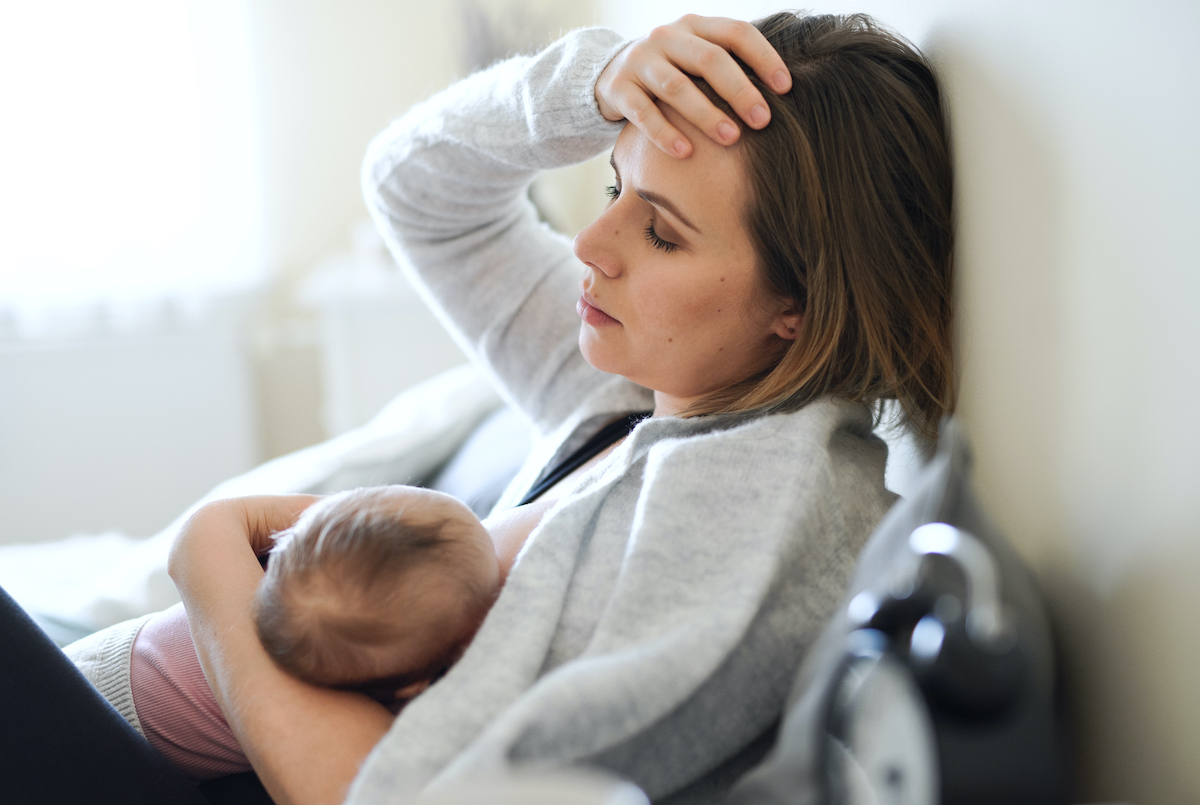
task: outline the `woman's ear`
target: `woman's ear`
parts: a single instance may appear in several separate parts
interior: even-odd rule
[[[799,335],[803,321],[803,314],[795,303],[789,300],[785,304],[784,310],[778,314],[772,327],[772,333],[785,340],[794,341]]]

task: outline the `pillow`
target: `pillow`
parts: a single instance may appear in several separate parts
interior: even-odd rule
[[[529,423],[511,407],[505,406],[498,409],[479,425],[446,464],[425,484],[430,488],[450,494],[467,504],[478,517],[482,518],[488,515],[526,459],[532,446],[532,432]]]

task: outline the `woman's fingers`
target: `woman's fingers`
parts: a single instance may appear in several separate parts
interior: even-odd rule
[[[655,67],[656,74],[649,82],[657,97],[702,131],[711,139],[723,145],[729,145],[736,141],[739,135],[739,127],[705,95],[695,84],[692,77],[673,65],[664,63]],[[753,88],[739,69],[745,87],[754,92]],[[712,49],[729,58],[727,53],[716,46],[711,44]],[[759,124],[764,125],[769,119],[769,114]],[[761,96],[755,91],[755,95],[761,104]],[[713,87],[724,97],[719,88]]]
[[[698,36],[733,53],[750,67],[763,82],[778,95],[791,89],[791,76],[784,61],[762,33],[750,23],[723,18],[690,16],[684,18]],[[730,100],[723,93],[718,93]]]
[[[640,130],[665,152],[676,157],[685,157],[691,152],[691,145],[683,134],[670,124],[655,103],[661,88],[657,92],[649,86],[654,83],[653,72],[656,62],[660,67],[671,67],[655,46],[644,38],[629,45],[604,68],[595,85],[594,95],[601,115],[611,121],[626,120]]]
[[[753,25],[732,20],[695,17],[685,17],[678,23],[691,32],[690,36],[662,38],[663,54],[684,73],[704,79],[718,95],[730,105],[736,115],[753,128],[761,128],[769,122],[770,111],[762,95],[731,55],[731,50],[741,55],[740,51],[751,52],[756,60],[762,61],[762,54],[754,47],[750,32],[757,36],[781,66],[783,62]],[[674,107],[687,119],[719,143],[728,144],[737,138],[736,126],[731,132],[732,123],[689,79],[687,83],[699,99],[691,108]],[[670,98],[662,97],[664,101],[675,106]],[[718,121],[725,122],[725,127],[720,127]]]
[[[667,121],[655,101],[662,100],[717,143],[727,145],[736,141],[740,133],[735,123],[695,86],[692,76],[702,77],[747,125],[760,129],[770,121],[768,105],[730,53],[738,55],[774,92],[788,91],[792,81],[784,63],[761,32],[747,22],[689,15],[669,25],[661,26],[625,49],[605,68],[596,84],[595,94],[601,113],[610,120],[626,119],[642,131],[666,153],[679,157],[689,155],[692,146],[684,135]]]
[[[691,144],[680,131],[669,123],[644,85],[630,81],[625,81],[608,93],[609,105],[612,111],[603,115],[607,118],[615,120],[625,119],[640,130],[665,152],[677,157],[685,157],[691,152]]]
[[[235,499],[241,506],[248,538],[256,553],[263,553],[269,549],[273,543],[275,534],[293,525],[304,510],[319,500],[319,496],[300,494],[270,495],[247,497]]]
[[[641,131],[664,152],[676,157],[687,157],[693,148],[686,136],[668,121],[656,102],[660,100],[673,108],[717,142],[727,146],[738,138],[738,127],[697,88],[692,78],[678,67],[675,60],[683,48],[673,48],[667,37],[674,35],[656,30],[650,36],[631,45],[610,63],[597,81],[595,94],[601,113],[609,120],[625,119]],[[728,54],[715,46],[709,46],[718,51],[736,68]]]
[[[717,94],[728,103],[738,117],[754,129],[763,128],[770,120],[770,111],[761,93],[725,48],[704,39],[694,37],[678,42],[669,55],[682,72],[703,78]],[[695,85],[688,77],[684,75],[692,93],[704,103],[706,118],[716,116],[727,119]],[[711,134],[704,121],[693,116],[688,109],[676,106],[670,98],[663,98],[694,124]]]

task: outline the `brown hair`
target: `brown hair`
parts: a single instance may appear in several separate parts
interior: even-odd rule
[[[364,670],[350,667],[355,648],[381,644],[395,637],[398,607],[414,603],[408,572],[436,562],[453,571],[461,542],[446,530],[455,527],[450,521],[406,523],[404,513],[383,502],[383,489],[360,489],[328,497],[306,510],[294,526],[281,533],[270,553],[265,575],[256,594],[253,614],[260,642],[276,663],[291,674],[314,684],[328,684]],[[491,591],[472,589],[468,578],[462,578],[469,599],[489,604]]]
[[[826,394],[872,404],[881,417],[883,400],[896,399],[909,426],[926,437],[934,437],[940,417],[954,410],[956,396],[952,349],[952,171],[947,128],[937,81],[928,63],[913,45],[880,27],[868,16],[799,15],[785,11],[755,22],[789,67],[794,86],[778,97],[746,69],[771,108],[771,123],[760,131],[744,128],[741,141],[750,187],[746,226],[759,258],[764,284],[774,296],[792,301],[803,315],[801,332],[771,369],[704,398],[687,411],[691,414],[761,410],[794,410]]]

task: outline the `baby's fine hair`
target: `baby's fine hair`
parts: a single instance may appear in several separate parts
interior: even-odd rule
[[[401,601],[413,601],[401,593],[412,570],[437,564],[453,573],[463,543],[452,532],[461,525],[449,519],[431,520],[425,511],[416,523],[386,497],[386,488],[365,488],[333,495],[308,508],[293,526],[280,534],[270,552],[265,574],[257,592],[253,614],[258,635],[266,651],[280,667],[298,678],[319,685],[344,678],[354,650],[383,643],[395,637]],[[471,589],[469,580],[463,576],[464,593],[472,599],[483,599],[489,592]]]

